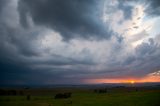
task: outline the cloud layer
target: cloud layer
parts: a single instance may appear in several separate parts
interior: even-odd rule
[[[159,20],[160,20],[159,13],[160,3],[156,0],[150,1],[146,0],[142,0],[138,2],[133,1],[115,0],[112,1],[108,0],[69,0],[65,1],[57,0],[0,0],[0,74],[1,84],[42,84],[77,83],[86,83],[86,80],[91,79],[98,79],[138,78],[145,77],[160,70],[160,34],[159,29],[160,25]]]

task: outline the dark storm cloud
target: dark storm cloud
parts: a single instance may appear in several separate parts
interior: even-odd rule
[[[36,24],[48,27],[50,27],[59,32],[65,38],[63,39],[68,39],[77,37],[88,38],[95,38],[99,39],[104,38],[108,38],[111,36],[111,32],[103,22],[102,24],[101,16],[101,12],[103,8],[99,5],[104,2],[100,1],[94,0],[66,0],[68,1],[60,0],[20,0],[19,3],[19,8],[21,23],[25,26],[27,26],[27,15],[31,16],[33,20]]]
[[[152,16],[155,16],[160,15],[160,0],[145,0],[145,2],[148,6],[146,10],[144,11],[147,13]]]
[[[101,45],[101,39],[103,43],[104,42],[104,38],[108,38],[112,36],[111,32],[108,29],[107,23],[102,23],[101,19],[101,12],[103,1],[93,0],[33,0],[19,0],[17,12],[10,10],[9,6],[13,6],[14,3],[5,7],[8,1],[13,2],[12,0],[0,0],[0,16],[3,16],[3,18],[0,17],[0,84],[45,84],[68,83],[75,83],[82,82],[83,79],[96,78],[110,78],[130,76],[137,77],[141,77],[160,69],[160,63],[159,65],[160,58],[156,58],[160,56],[160,45],[154,41],[158,39],[150,39],[148,43],[143,43],[137,47],[134,54],[128,54],[127,57],[122,58],[121,55],[127,51],[124,50],[127,44],[124,44],[126,39],[118,35],[114,35],[115,39],[114,40],[110,39],[106,40],[106,42]],[[85,48],[81,50],[78,49],[83,45],[84,39],[78,39],[78,46],[72,47],[75,44],[72,42],[66,42],[62,40],[59,41],[60,47],[57,43],[57,48],[46,48],[54,45],[54,39],[50,38],[53,42],[45,45],[36,42],[44,40],[44,36],[49,36],[46,33],[47,31],[52,29],[60,33],[64,39],[69,39],[73,38],[77,40],[77,37],[88,38],[94,38],[99,39],[99,42],[86,39],[88,45],[83,47]],[[119,5],[117,8],[124,11],[124,15],[125,19],[130,19],[132,14],[131,10],[133,7],[123,4],[123,1],[119,1]],[[20,24],[16,24],[15,17],[5,17],[3,13],[8,12],[5,14],[17,14],[17,21],[20,17]],[[158,8],[158,0],[148,2],[153,7]],[[32,18],[35,25],[31,27],[29,22],[28,17]],[[101,53],[100,54],[104,55],[98,57],[97,54]],[[96,48],[97,51],[91,50]],[[47,46],[45,48],[40,46]],[[92,43],[94,47],[92,49]],[[158,16],[158,12],[156,12]],[[63,44],[65,45],[63,48]],[[71,45],[71,49],[69,48]],[[105,43],[110,42],[112,43]]]
[[[0,24],[0,53],[0,81],[0,85],[29,84],[44,84],[53,83],[51,84],[60,83],[67,83],[77,81],[77,82],[81,80],[77,79],[67,78],[65,77],[72,73],[77,74],[79,73],[77,71],[72,69],[72,68],[68,70],[64,68],[61,68],[61,66],[70,65],[82,64],[85,65],[89,64],[91,65],[94,64],[86,59],[87,61],[83,60],[81,61],[77,59],[76,60],[71,58],[60,56],[62,55],[57,55],[53,54],[47,58],[41,59],[41,55],[42,51],[37,51],[38,46],[42,46],[37,44],[36,48],[34,47],[36,38],[41,31],[39,30],[25,30],[17,28],[12,28],[9,26],[5,24]],[[43,66],[40,68],[36,68],[32,68],[37,66]],[[49,68],[51,66],[55,66],[60,68],[55,68],[53,67]],[[45,66],[47,67],[42,67]]]
[[[19,64],[8,63],[0,62],[1,75],[0,80],[0,85],[13,85],[17,84],[18,85],[22,85],[26,84],[26,85],[30,84],[28,85],[36,84],[40,85],[43,84],[47,84],[47,81],[52,81],[52,83],[55,83],[58,79],[60,83],[61,82],[63,81],[63,72],[59,72],[55,73],[57,72],[52,73],[49,71],[40,70],[40,68],[38,71],[33,69],[28,68],[28,67],[23,64],[19,63]]]
[[[65,57],[60,55],[53,55],[48,58],[44,59],[38,59],[34,61],[31,61],[30,64],[41,65],[54,66],[52,65],[56,66],[71,65],[78,65],[76,64],[83,65],[94,65],[96,64],[92,61],[94,60],[88,60],[88,58],[87,58],[84,60],[74,59],[69,57]]]
[[[124,18],[127,19],[131,19],[132,17],[132,10],[134,7],[130,5],[126,5],[127,2],[128,4],[128,1],[120,0],[118,0],[119,4],[118,3],[118,8],[123,11],[124,15]],[[129,2],[130,2],[130,1],[129,0]]]
[[[1,50],[0,50],[2,54],[4,51],[4,55],[6,55],[5,50],[8,54],[9,52],[7,51],[11,51],[9,49],[13,50],[13,53],[15,49],[15,51],[20,53],[20,55],[29,56],[34,56],[39,54],[37,53],[32,45],[34,43],[31,41],[34,41],[32,40],[37,38],[35,37],[36,38],[32,37],[34,36],[33,32],[26,32],[22,31],[19,29],[12,28],[4,24],[3,24],[1,25],[0,26],[1,32],[0,30],[1,37],[0,42],[1,40]]]
[[[51,68],[45,67],[44,69],[43,65],[41,68],[32,69],[30,68],[26,65],[22,63],[17,64],[17,63],[4,62],[3,60],[1,61],[0,62],[0,71],[1,69],[0,85],[33,85],[31,84],[37,85],[54,84],[61,84],[70,83],[68,84],[76,83],[74,84],[80,83],[81,79],[84,78],[84,75],[88,75],[88,71],[86,72],[79,69],[76,70],[72,69],[68,69],[57,67],[59,68]],[[83,75],[79,77],[78,77],[79,75]]]
[[[130,68],[128,69],[133,71],[131,71],[131,75],[135,76],[139,77],[138,76],[142,77],[140,76],[145,76],[146,74],[151,73],[155,71],[160,69],[160,62],[159,64],[160,58],[157,57],[160,57],[160,45],[156,43],[154,39],[150,38],[148,41],[148,43],[143,43],[137,46],[136,49],[135,55],[130,55],[124,62],[123,66],[125,67],[126,66]]]
[[[1,11],[1,10],[6,4],[9,0],[0,0],[0,13]]]
[[[16,64],[4,61],[5,60],[1,60],[0,63],[1,76],[0,78],[1,82],[0,84],[4,84],[5,86],[5,84],[20,83],[16,81],[21,81],[25,79],[26,78],[24,77],[29,75],[26,75],[30,73],[28,69],[28,68],[21,64],[21,65]]]
[[[17,59],[21,56],[20,55],[28,56],[26,55],[31,56],[38,55],[34,48],[31,44],[33,44],[32,40],[36,39],[36,36],[38,36],[38,32],[40,31],[33,31],[22,29],[20,29],[18,25],[16,25],[15,19],[14,21],[16,15],[10,15],[11,14],[16,14],[15,11],[9,10],[15,7],[14,6],[13,4],[12,6],[10,2],[14,2],[12,4],[16,1],[8,0],[0,0],[0,34],[0,59],[8,58],[13,59],[15,56]],[[11,16],[9,17],[4,17],[6,16]],[[5,15],[8,14],[10,14],[9,15]],[[13,21],[13,26],[12,24]],[[18,52],[18,57],[17,55]],[[9,19],[9,23],[8,21]]]

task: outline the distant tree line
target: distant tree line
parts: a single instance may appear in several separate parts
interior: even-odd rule
[[[23,91],[10,90],[6,90],[0,89],[0,96],[10,95],[14,95],[12,96],[17,95],[23,95]]]

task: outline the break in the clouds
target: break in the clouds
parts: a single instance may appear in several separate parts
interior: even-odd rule
[[[0,0],[0,84],[40,84],[85,83],[89,80],[107,79],[138,78],[145,78],[149,75],[159,72],[160,68],[160,33],[159,29],[160,25],[160,5],[159,0],[143,0],[139,1],[129,0],[54,0]]]

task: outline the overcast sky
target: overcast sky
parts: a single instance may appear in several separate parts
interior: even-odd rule
[[[142,81],[156,81],[160,82],[160,6],[160,0],[0,0],[0,85],[9,84],[36,84],[40,85],[49,84],[69,84],[92,83],[98,83],[119,82],[132,79]]]

